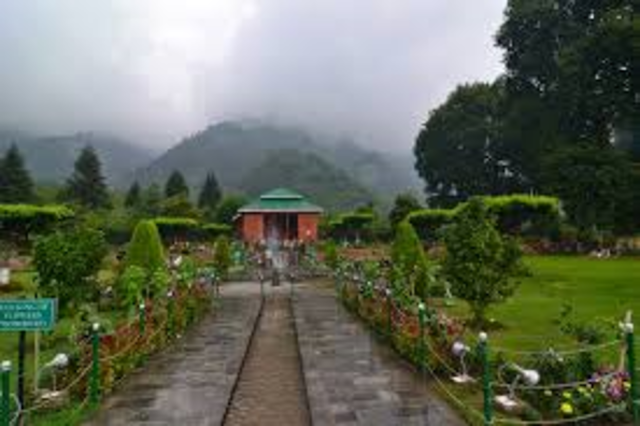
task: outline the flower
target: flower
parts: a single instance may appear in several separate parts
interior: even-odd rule
[[[567,399],[571,399],[571,393],[566,391],[562,393],[563,398]]]
[[[547,389],[544,391],[544,395],[548,397],[551,397],[553,395],[551,390]]]
[[[629,390],[631,387],[631,386],[630,382],[626,381],[625,381],[623,385],[625,389],[625,390]]]
[[[566,402],[564,403],[562,403],[560,408],[562,413],[566,415],[572,415],[574,411],[573,408],[573,407],[570,403]]]

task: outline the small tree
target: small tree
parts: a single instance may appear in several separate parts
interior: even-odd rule
[[[520,248],[512,238],[503,236],[496,230],[494,218],[489,215],[486,205],[479,198],[474,198],[458,213],[453,224],[444,230],[444,240],[446,251],[443,263],[443,272],[452,286],[452,293],[469,304],[473,316],[472,321],[475,326],[483,326],[488,306],[503,301],[514,293],[517,285],[514,279],[523,272]]]
[[[238,210],[247,202],[243,197],[235,195],[226,195],[220,202],[216,210],[215,218],[217,223],[231,225],[233,224],[233,220]]]
[[[207,176],[200,192],[198,200],[198,207],[204,210],[213,211],[221,200],[222,194],[218,182],[214,173],[210,172]]]
[[[97,154],[91,146],[86,146],[81,152],[75,163],[73,175],[67,180],[67,185],[62,194],[63,198],[69,201],[75,202],[84,207],[95,209],[96,208],[107,208],[111,206],[111,203],[106,182],[101,169],[101,163]]]
[[[133,265],[127,267],[117,281],[116,292],[119,301],[124,307],[132,308],[138,305],[143,299],[143,291],[146,289],[148,280],[148,275],[144,269],[138,266]]]
[[[392,246],[391,256],[394,266],[399,273],[402,274],[401,281],[408,284],[408,293],[413,296],[415,295],[424,300],[428,297],[428,289],[431,277],[430,268],[427,258],[420,240],[413,226],[408,221],[403,221],[398,225],[395,239]]]
[[[45,296],[58,297],[60,308],[64,310],[72,305],[77,305],[81,302],[95,300],[97,293],[96,276],[107,253],[107,248],[102,231],[86,228],[80,228],[68,233],[57,233],[37,238],[34,249],[34,264],[39,276],[41,294]]]
[[[391,226],[395,229],[397,225],[405,219],[409,214],[422,208],[420,203],[415,196],[410,193],[404,193],[398,195],[395,200],[394,205],[389,215],[389,219]]]
[[[163,197],[160,187],[154,183],[149,186],[146,190],[142,196],[142,204],[141,209],[144,214],[149,217],[155,217],[161,214]]]
[[[135,229],[127,250],[125,261],[126,269],[134,265],[143,269],[149,277],[159,270],[164,270],[166,266],[165,261],[164,251],[158,230],[154,222],[149,220],[143,220],[138,223]]]
[[[337,247],[334,241],[329,240],[325,242],[323,247],[324,261],[326,265],[334,271],[339,267],[340,259]]]
[[[169,217],[181,217],[196,218],[200,217],[200,212],[190,201],[186,194],[182,193],[163,200],[161,204],[161,215]]]
[[[165,187],[165,197],[170,198],[179,195],[185,195],[187,198],[189,195],[189,188],[183,175],[178,170],[174,170],[167,180]]]
[[[141,200],[141,191],[140,186],[137,181],[132,184],[127,193],[124,203],[125,207],[132,209],[140,206]]]
[[[232,259],[231,254],[229,241],[226,236],[220,236],[216,242],[214,256],[214,266],[223,281],[228,277],[228,271],[232,263]]]
[[[4,158],[0,159],[0,203],[25,203],[32,202],[35,198],[33,182],[24,164],[23,157],[14,143],[5,154]]]

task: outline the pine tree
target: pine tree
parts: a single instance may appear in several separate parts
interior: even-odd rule
[[[141,191],[140,186],[136,180],[131,186],[127,193],[124,204],[128,208],[135,208],[139,206],[141,202]]]
[[[67,182],[67,186],[64,192],[64,198],[89,208],[107,208],[111,206],[107,185],[101,171],[101,163],[94,149],[90,146],[86,146],[81,152],[75,163],[74,172]]]
[[[220,188],[218,182],[214,173],[210,172],[207,176],[204,183],[199,196],[198,203],[198,207],[204,210],[205,209],[212,211],[214,210],[220,201],[222,196]]]
[[[183,175],[178,171],[174,170],[168,179],[165,186],[165,197],[170,198],[182,194],[189,195],[189,188],[187,184]]]
[[[148,187],[143,195],[142,200],[142,210],[144,214],[150,217],[158,216],[161,212],[162,208],[162,193],[160,188],[158,184],[153,183]]]
[[[35,199],[33,182],[25,166],[23,158],[16,145],[13,143],[6,153],[4,158],[0,159],[0,202],[5,203],[26,203],[31,202]]]

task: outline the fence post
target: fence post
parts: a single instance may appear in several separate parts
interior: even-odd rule
[[[636,362],[635,358],[634,331],[633,323],[627,322],[625,325],[626,349],[627,361],[627,366],[630,384],[629,401],[632,412],[634,425],[640,425],[640,402],[638,399],[638,390],[637,375],[635,366]]]
[[[425,341],[426,337],[425,333],[426,315],[426,308],[425,304],[421,302],[418,306],[419,333],[419,343],[418,349],[419,365],[420,371],[424,372],[425,367],[426,363],[426,348]]]
[[[92,364],[90,382],[90,402],[96,404],[100,402],[100,364],[99,353],[100,337],[99,332],[100,326],[97,322],[92,325]]]
[[[491,383],[491,375],[489,359],[489,349],[487,339],[487,334],[482,331],[479,335],[479,349],[483,372],[482,377],[483,401],[484,423],[486,425],[493,425],[493,399]]]
[[[387,333],[388,337],[392,342],[393,336],[393,320],[392,303],[393,305],[392,298],[392,290],[388,288],[386,289],[387,321]]]
[[[146,332],[146,307],[144,302],[142,302],[139,306],[139,332],[141,336],[144,336]]]
[[[11,361],[3,361],[1,367],[1,389],[2,393],[1,397],[0,418],[0,426],[9,426],[11,417],[10,414],[11,407],[10,406],[10,381]]]
[[[174,333],[174,315],[175,317],[174,308],[174,295],[172,290],[167,293],[168,300],[167,305],[167,323],[166,328],[167,335],[171,338]]]

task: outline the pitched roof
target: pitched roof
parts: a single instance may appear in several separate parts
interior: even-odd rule
[[[304,196],[289,189],[283,188],[277,188],[262,195],[257,199],[239,209],[238,213],[274,212],[291,212],[314,213],[323,213],[323,208],[309,202]]]

